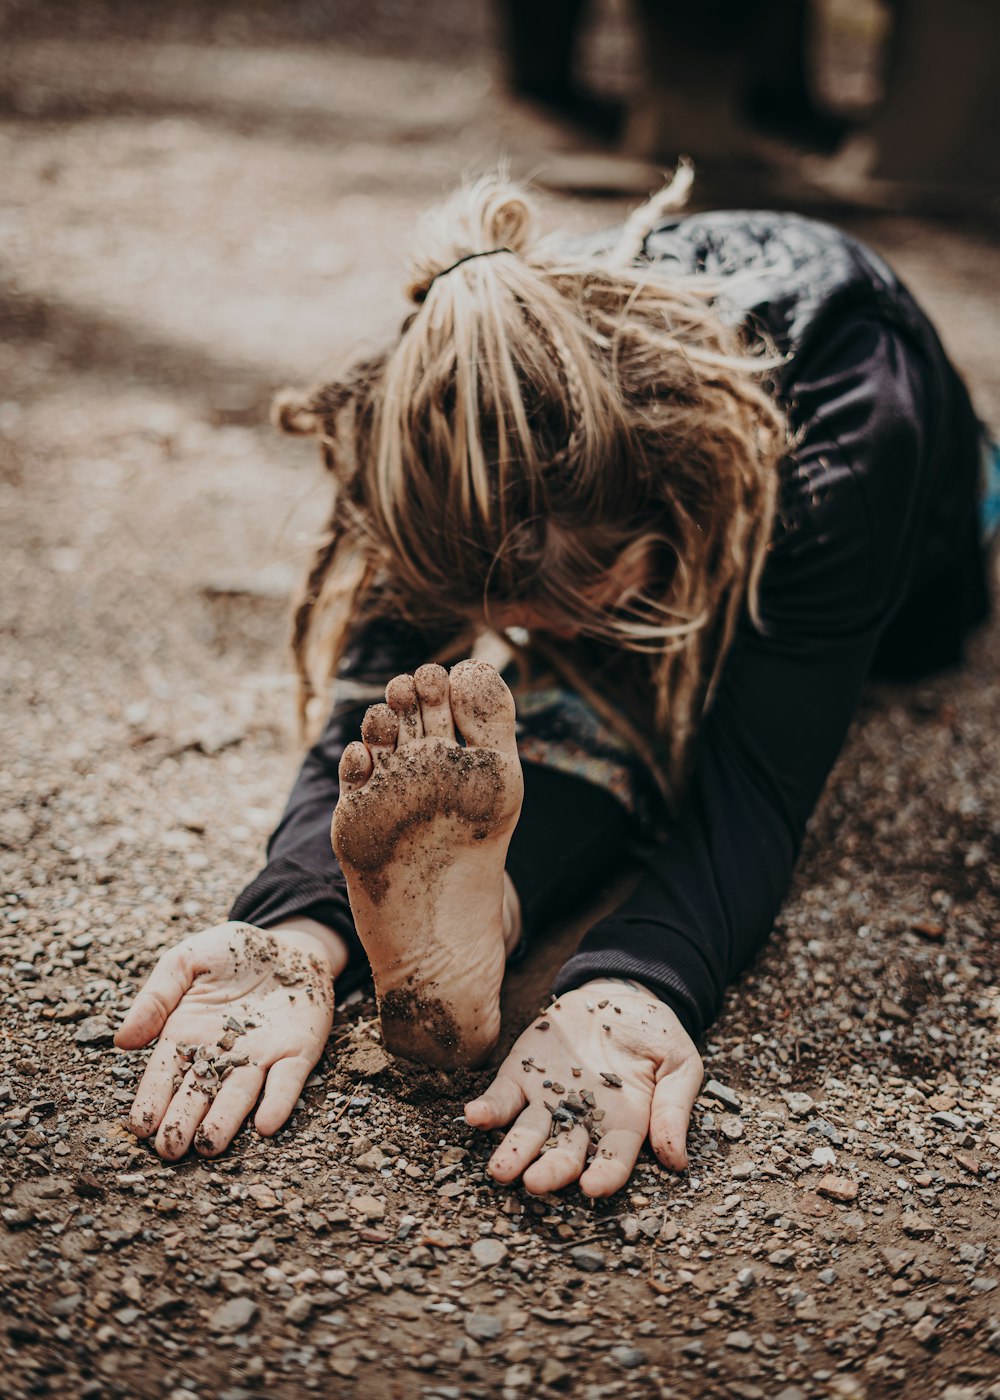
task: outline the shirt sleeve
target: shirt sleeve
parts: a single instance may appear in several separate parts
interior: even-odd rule
[[[412,671],[441,652],[451,638],[445,634],[423,630],[398,619],[378,617],[360,626],[349,642],[337,678],[333,708],[319,740],[307,751],[283,814],[267,845],[267,864],[234,901],[229,917],[267,928],[296,915],[313,918],[338,932],[348,944],[350,955],[347,971],[337,982],[342,991],[361,980],[367,964],[355,930],[344,879],[331,845],[331,821],[339,794],[338,763],[347,744],[358,737],[366,707],[382,699],[385,685],[394,675]]]
[[[794,458],[785,465],[779,519],[761,584],[761,629],[744,620],[731,650],[713,707],[702,722],[690,783],[668,841],[651,853],[636,890],[617,911],[594,926],[555,981],[558,993],[600,976],[627,976],[643,982],[672,1006],[694,1038],[718,1015],[726,985],[749,964],[768,935],[787,891],[805,827],[847,732],[879,635],[905,591],[926,483],[928,450],[922,360],[903,335],[877,320],[854,320],[801,360],[786,385],[792,422],[799,432]]]

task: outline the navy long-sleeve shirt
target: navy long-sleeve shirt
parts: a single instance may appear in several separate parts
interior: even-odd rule
[[[806,823],[844,739],[865,678],[874,669],[897,676],[914,675],[960,659],[963,632],[986,611],[985,573],[977,535],[976,495],[981,430],[964,389],[928,321],[887,267],[875,255],[832,228],[790,215],[730,213],[693,216],[652,233],[644,253],[654,272],[706,273],[724,281],[723,313],[765,332],[787,359],[778,387],[796,433],[794,453],[783,464],[779,514],[762,580],[759,629],[745,616],[726,662],[717,694],[699,729],[690,783],[667,840],[647,853],[639,886],[620,908],[594,926],[555,980],[557,993],[608,974],[635,978],[660,993],[695,1036],[717,1015],[725,987],[748,964],[767,937],[788,887]],[[309,754],[269,851],[269,865],[235,903],[233,916],[270,925],[295,912],[329,923],[356,945],[344,885],[329,846],[330,819],[337,795],[336,762],[357,729],[362,707],[348,702],[336,709],[322,740]],[[443,641],[382,621],[376,647],[360,638],[360,654],[377,655],[379,676],[414,669]]]

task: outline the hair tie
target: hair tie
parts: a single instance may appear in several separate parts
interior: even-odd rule
[[[433,285],[438,279],[442,278],[463,264],[471,260],[503,253],[511,253],[515,251],[508,247],[500,247],[491,250],[487,250],[471,253],[460,258],[448,267],[440,271],[432,277],[426,288],[418,297],[413,299],[422,304]]]

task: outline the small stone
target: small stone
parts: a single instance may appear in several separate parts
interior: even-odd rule
[[[932,1340],[936,1331],[936,1323],[934,1318],[925,1315],[915,1323],[911,1330],[911,1334],[918,1343],[925,1345]]]
[[[978,1176],[982,1168],[982,1163],[979,1159],[967,1153],[955,1151],[953,1154],[954,1159],[962,1169],[974,1176]]]
[[[947,1111],[936,1112],[931,1115],[931,1121],[956,1131],[964,1131],[966,1126],[965,1119],[958,1114]]]
[[[750,1334],[742,1330],[731,1331],[725,1338],[723,1343],[728,1347],[741,1351],[748,1351],[752,1349],[754,1345],[754,1340]]]
[[[912,1251],[887,1247],[879,1250],[880,1256],[888,1272],[894,1278],[898,1278],[913,1263],[915,1256]]]
[[[279,1203],[276,1194],[273,1189],[262,1183],[252,1183],[248,1188],[248,1195],[260,1210],[272,1210],[277,1208]]]
[[[287,1304],[284,1311],[284,1317],[286,1321],[295,1326],[301,1326],[308,1322],[314,1310],[314,1301],[307,1295],[303,1294],[291,1299]]]
[[[820,1180],[815,1189],[818,1194],[832,1200],[847,1204],[857,1199],[858,1193],[858,1184],[850,1178],[846,1177],[827,1175]]]
[[[603,1252],[599,1249],[588,1246],[579,1246],[569,1250],[569,1257],[575,1267],[586,1272],[597,1272],[603,1270],[605,1266],[605,1260]]]
[[[711,1079],[702,1088],[702,1095],[715,1100],[734,1113],[739,1113],[741,1108],[741,1101],[737,1093],[718,1081]]]
[[[98,1046],[110,1044],[113,1040],[114,1030],[104,1016],[92,1016],[83,1020],[78,1026],[73,1037],[76,1043],[85,1046]]]
[[[620,1226],[624,1240],[628,1243],[633,1243],[638,1239],[641,1229],[639,1220],[636,1216],[626,1215],[620,1220]]]
[[[730,1169],[730,1176],[735,1180],[747,1180],[752,1177],[754,1170],[754,1162],[747,1160],[735,1164]]]
[[[644,1364],[647,1359],[645,1353],[638,1347],[626,1345],[619,1345],[611,1348],[610,1353],[611,1358],[621,1367],[627,1369],[634,1369]]]
[[[782,1094],[792,1117],[799,1119],[807,1118],[813,1111],[815,1106],[812,1096],[808,1093],[797,1091],[790,1091]]]
[[[244,1331],[253,1323],[259,1311],[257,1303],[247,1296],[241,1296],[230,1299],[214,1311],[209,1321],[209,1330],[214,1333],[232,1334]]]
[[[356,1166],[363,1170],[375,1172],[381,1169],[386,1160],[382,1152],[378,1148],[374,1147],[354,1159]]]
[[[492,1268],[504,1262],[508,1256],[508,1248],[501,1240],[486,1237],[477,1240],[472,1244],[470,1252],[476,1264],[485,1268]]]
[[[367,1220],[380,1220],[384,1218],[386,1211],[386,1205],[384,1201],[367,1194],[362,1194],[354,1197],[348,1202],[349,1208]]]
[[[723,1136],[732,1141],[738,1141],[743,1135],[744,1127],[740,1118],[734,1114],[725,1114],[720,1116],[719,1129]]]
[[[933,1223],[925,1218],[915,1214],[904,1214],[902,1218],[902,1227],[905,1234],[917,1238],[923,1238],[932,1236],[935,1228]]]
[[[484,1342],[496,1340],[502,1335],[504,1328],[502,1319],[494,1315],[480,1312],[474,1312],[467,1315],[464,1320],[464,1330],[469,1337],[478,1342]]]
[[[571,1373],[568,1368],[554,1357],[548,1357],[543,1364],[540,1373],[540,1380],[543,1386],[548,1386],[556,1388],[560,1388],[569,1380]]]

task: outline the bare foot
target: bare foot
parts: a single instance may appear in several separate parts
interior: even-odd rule
[[[333,820],[333,845],[346,878],[355,924],[372,966],[380,1007],[384,1041],[392,1053],[443,1067],[478,1063],[488,1055],[499,1033],[499,993],[506,956],[503,921],[504,867],[509,842],[520,812],[524,784],[514,737],[514,699],[493,666],[468,659],[447,672],[435,664],[393,679],[386,688],[387,703],[370,708],[361,727],[364,742],[347,745],[340,764],[341,795]],[[456,742],[456,728],[468,746]]]

